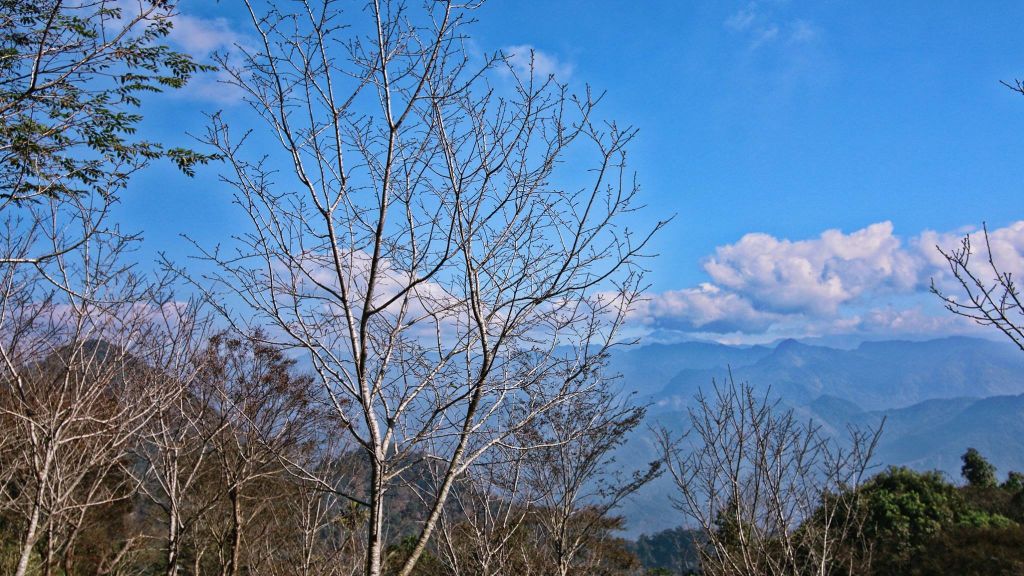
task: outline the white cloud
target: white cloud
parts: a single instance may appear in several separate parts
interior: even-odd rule
[[[818,40],[822,34],[822,30],[811,21],[803,18],[791,18],[777,13],[780,12],[778,3],[752,1],[732,14],[724,21],[725,28],[747,39],[749,50],[755,50],[779,40],[783,39],[790,44],[799,44],[808,43]]]
[[[977,326],[954,314],[943,314],[937,315],[929,314],[920,306],[903,309],[891,307],[874,308],[857,317],[857,324],[854,331],[863,333],[896,336],[937,335],[972,331]]]
[[[343,254],[340,261],[342,268],[341,281],[331,253],[313,251],[307,252],[298,256],[292,265],[282,262],[277,262],[276,271],[280,276],[279,281],[286,285],[296,282],[309,294],[319,293],[319,286],[338,289],[342,280],[351,302],[358,303],[364,301],[368,288],[372,258],[370,254],[362,250],[352,250]],[[404,314],[407,318],[430,317],[448,321],[465,314],[464,299],[452,293],[441,284],[433,281],[423,281],[417,283],[406,297],[395,300],[384,310],[393,315]],[[409,270],[386,258],[381,258],[377,264],[372,305],[376,307],[382,306],[404,291],[421,274]],[[299,267],[308,274],[308,278],[302,275],[292,278]],[[403,302],[407,307],[403,311]],[[341,310],[334,311],[342,315]]]
[[[170,13],[172,26],[169,36],[169,41],[195,58],[205,59],[215,52],[228,52],[247,42],[245,36],[236,31],[225,17],[203,18],[179,12],[171,13],[166,10],[156,10],[152,15],[165,17]],[[129,19],[138,17],[144,8],[143,3],[138,0],[115,0],[114,4],[120,11],[120,18],[113,20],[111,24],[123,26]]]
[[[246,37],[233,29],[230,22],[224,18],[205,19],[185,14],[180,14],[175,17],[170,36],[170,41],[201,62],[210,62],[215,53],[232,61],[240,46],[246,46]],[[233,104],[241,101],[244,95],[243,90],[229,82],[231,78],[228,72],[222,69],[211,73],[200,73],[194,76],[180,94],[186,97],[224,104]]]
[[[894,234],[892,223],[886,220],[847,234],[837,230],[828,230],[813,239],[791,240],[760,233],[747,234],[735,243],[718,247],[703,265],[711,280],[696,287],[653,294],[635,310],[633,321],[649,330],[668,330],[701,335],[719,334],[732,340],[749,341],[770,337],[793,337],[844,334],[919,336],[972,332],[977,328],[944,310],[937,298],[927,293],[932,281],[953,294],[957,289],[937,245],[948,251],[959,247],[964,234],[971,234],[973,261],[985,266],[989,254],[979,230],[966,229],[942,233],[929,230],[905,240]],[[1003,271],[1024,275],[1024,220],[989,232],[989,242],[993,256]]]
[[[748,234],[735,244],[719,247],[714,256],[707,260],[704,267],[714,282],[728,289],[745,295],[763,309],[780,312],[834,313],[840,305],[850,302],[864,295],[887,289],[902,290],[913,289],[917,283],[918,261],[912,255],[903,250],[890,222],[881,222],[847,235],[837,230],[827,230],[818,239],[795,241],[775,238],[766,234]]]
[[[972,269],[985,281],[994,280],[995,272],[989,266],[989,248],[1000,273],[1009,273],[1017,277],[1024,275],[1024,221],[1017,221],[1005,227],[989,230],[987,245],[981,228],[962,229],[954,232],[925,231],[913,239],[911,243],[922,262],[924,270],[940,289],[950,292],[956,292],[956,281],[939,249],[947,253],[963,248],[962,243],[966,236],[970,239],[971,254],[970,259]]]
[[[530,74],[531,69],[536,77],[543,79],[553,76],[556,80],[564,82],[571,77],[574,67],[551,54],[540,50],[531,45],[526,44],[506,47],[503,51],[508,64],[516,74],[524,77]]]
[[[232,50],[245,42],[243,36],[234,30],[229,22],[224,18],[205,19],[184,14],[179,14],[174,20],[174,26],[170,34],[171,40],[193,55],[209,56],[212,52]]]
[[[704,283],[696,288],[670,291],[649,295],[635,307],[631,315],[631,319],[648,327],[691,331],[728,332],[743,330],[754,331],[765,329],[776,320],[777,315],[756,310],[751,303],[738,294],[724,291],[711,283]]]

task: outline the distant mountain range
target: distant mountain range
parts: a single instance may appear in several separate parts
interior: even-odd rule
[[[939,469],[958,479],[961,455],[968,446],[977,448],[997,466],[1001,476],[1010,470],[1024,470],[1024,354],[1012,345],[980,339],[958,337],[919,342],[895,341],[864,343],[853,349],[832,348],[786,340],[774,346],[737,347],[701,342],[644,346],[617,352],[610,367],[623,375],[622,387],[650,402],[649,421],[680,431],[687,429],[687,408],[697,391],[727,377],[730,370],[735,380],[769,392],[787,406],[823,425],[825,430],[842,434],[848,425],[873,426],[886,421],[875,461],[881,466],[905,465],[918,469]],[[663,478],[649,486],[623,509],[629,521],[629,534],[649,533],[681,524],[682,519],[668,504],[669,481]],[[635,465],[657,457],[647,429],[638,431],[620,457],[624,464]]]

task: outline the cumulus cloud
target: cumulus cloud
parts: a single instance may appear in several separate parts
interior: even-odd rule
[[[917,284],[918,263],[916,258],[902,248],[900,239],[893,235],[893,225],[889,222],[881,222],[847,235],[837,230],[827,230],[818,239],[797,241],[776,238],[766,234],[747,234],[735,244],[719,247],[703,266],[714,282],[730,290],[746,295],[761,308],[779,312],[834,313],[838,307],[867,293],[885,289],[908,290]]]
[[[945,334],[971,331],[976,325],[959,316],[951,314],[944,314],[936,315],[927,313],[920,305],[904,309],[889,306],[884,308],[874,308],[856,317],[856,323],[853,331],[869,334],[875,334],[895,336],[935,334]]]
[[[545,78],[552,76],[559,81],[566,81],[571,77],[573,70],[572,65],[563,61],[551,54],[540,50],[531,45],[526,44],[507,47],[503,49],[508,64],[517,75],[528,76],[532,70],[536,77]]]
[[[385,310],[391,314],[404,314],[407,318],[430,317],[448,320],[465,312],[460,305],[465,299],[452,293],[441,284],[433,281],[412,281],[421,279],[419,273],[408,269],[387,258],[381,258],[377,262],[372,306],[379,307],[391,302]],[[334,267],[333,254],[311,251],[296,256],[294,262],[277,262],[275,268],[283,285],[296,284],[308,294],[317,293],[322,286],[335,290],[341,287],[342,281],[351,301],[358,304],[364,300],[367,293],[371,271],[372,255],[362,250],[351,250],[342,254],[340,260],[343,274],[339,275]],[[410,285],[414,285],[405,298],[394,298],[405,292]],[[296,273],[298,267],[304,272]]]
[[[696,288],[670,291],[649,295],[633,309],[633,319],[646,326],[691,331],[696,330],[721,333],[745,330],[756,331],[766,329],[777,319],[777,315],[757,310],[749,301],[736,293],[724,291],[719,287],[709,283],[703,283]]]
[[[914,244],[921,256],[942,283],[947,286],[951,278],[944,258],[937,248],[947,252],[962,248],[961,243],[966,236],[970,239],[971,261],[980,264],[988,262],[990,249],[992,259],[997,262],[1000,270],[1018,276],[1024,273],[1024,221],[1017,221],[1005,227],[989,230],[987,244],[982,229],[964,229],[952,232],[925,231],[914,240]]]
[[[928,290],[933,280],[941,288],[955,291],[955,283],[937,246],[947,251],[959,247],[964,235],[971,236],[972,257],[982,265],[988,260],[988,247],[1004,272],[1024,273],[1024,220],[990,231],[987,246],[978,230],[971,229],[948,232],[925,231],[907,239],[895,235],[892,223],[886,220],[849,233],[830,229],[811,239],[792,240],[761,233],[747,234],[735,243],[718,247],[703,263],[710,280],[693,288],[651,294],[634,312],[634,321],[652,330],[729,334],[799,336],[858,333],[876,335],[928,335],[970,332],[975,327],[946,312]]]

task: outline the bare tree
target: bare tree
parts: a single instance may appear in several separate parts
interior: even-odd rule
[[[158,354],[165,338],[151,307],[134,304],[136,283],[130,276],[117,281],[109,275],[112,270],[85,257],[76,266],[69,263],[61,280],[76,295],[58,305],[54,300],[31,301],[38,292],[0,294],[4,303],[14,303],[14,308],[0,344],[4,359],[1,376],[0,419],[8,439],[5,461],[7,483],[0,504],[18,516],[21,539],[16,575],[26,574],[34,551],[42,543],[40,566],[47,575],[61,558],[66,572],[74,563],[75,543],[90,515],[98,509],[132,496],[137,485],[130,471],[132,454],[141,431],[163,399],[163,387],[153,385],[154,373],[144,361]],[[75,281],[71,272],[80,266],[90,271]],[[112,309],[102,309],[101,303],[112,304]]]
[[[931,284],[931,292],[941,298],[950,312],[969,319],[982,326],[993,326],[1010,339],[1019,349],[1024,350],[1024,312],[1019,289],[1006,262],[998,262],[992,251],[992,245],[987,225],[983,222],[981,234],[983,242],[980,247],[973,242],[970,235],[965,235],[958,248],[935,247],[946,262],[959,294],[953,294],[942,289],[933,277]],[[1002,81],[1003,85],[1014,92],[1024,95],[1024,84],[1019,79],[1012,82]]]
[[[165,574],[180,574],[188,557],[197,565],[228,573],[241,570],[253,574],[354,574],[362,548],[352,523],[362,516],[332,487],[348,485],[352,469],[335,441],[322,435],[325,422],[310,389],[310,377],[291,373],[294,363],[277,350],[246,337],[220,332],[206,339],[209,324],[199,323],[178,332],[165,358],[149,361],[153,376],[150,387],[162,389],[165,400],[156,409],[137,444],[137,455],[146,467],[137,480],[140,490],[158,509],[157,524],[163,526]]]
[[[123,256],[136,238],[109,222],[109,213],[130,176],[154,158],[171,157],[184,171],[211,158],[133,138],[142,94],[181,86],[203,66],[159,43],[169,33],[174,2],[140,1],[132,14],[122,10],[124,3],[102,0],[80,2],[9,0],[0,3],[0,266],[0,418],[5,436],[2,508],[19,519],[18,558],[12,572],[25,575],[37,550],[41,572],[51,574],[59,558],[68,572],[75,559],[75,543],[94,512],[130,496],[136,484],[126,464],[138,433],[159,403],[159,387],[147,386],[152,375],[144,363],[163,353],[166,334],[181,318],[162,290],[133,273]],[[97,569],[109,571],[123,557],[127,546]],[[160,326],[160,315],[175,322]]]
[[[602,539],[610,536],[609,527],[616,524],[612,515],[625,499],[661,474],[661,461],[653,461],[644,469],[627,473],[616,460],[616,453],[625,443],[628,436],[644,419],[646,409],[608,391],[577,397],[540,417],[534,430],[544,445],[527,455],[524,475],[535,521],[540,529],[538,540],[545,543],[541,548],[550,559],[555,575],[595,574],[606,559],[602,557]]]
[[[952,277],[960,289],[958,294],[951,294],[941,289],[933,278],[930,291],[942,299],[947,309],[955,314],[969,319],[982,326],[993,326],[1003,333],[1020,349],[1024,351],[1024,310],[1019,289],[1014,280],[1013,273],[1000,266],[993,255],[987,226],[983,225],[982,234],[983,242],[980,262],[972,261],[979,253],[969,234],[963,238],[959,248],[947,250],[940,246],[935,247],[946,261]]]
[[[445,470],[413,537],[415,544],[396,572],[409,576],[437,525],[456,479],[493,446],[509,442],[538,416],[601,384],[592,377],[641,287],[640,257],[651,232],[635,235],[623,226],[622,217],[636,208],[636,187],[625,167],[625,149],[635,131],[593,119],[597,99],[587,91],[579,98],[554,80],[517,69],[501,55],[476,60],[464,46],[469,7],[436,1],[413,13],[403,3],[371,2],[363,12],[343,13],[338,2],[309,0],[281,7],[247,2],[258,49],[240,48],[241,62],[221,61],[267,130],[234,132],[225,117],[215,115],[206,141],[228,160],[237,200],[251,224],[231,249],[203,251],[217,270],[195,283],[220,296],[227,316],[237,323],[266,323],[268,340],[304,350],[345,434],[364,452],[370,466],[365,498],[350,495],[368,508],[365,574],[380,575],[389,499],[406,468],[424,458]],[[269,137],[251,159],[243,143],[257,135]],[[227,303],[241,303],[240,314],[230,314]]]
[[[277,498],[272,514],[265,516],[262,522],[267,529],[267,534],[250,547],[249,573],[258,576],[291,576],[297,574],[304,576],[353,576],[362,572],[364,551],[362,526],[366,515],[364,509],[335,492],[326,489],[316,480],[290,478],[282,488],[281,498]],[[323,478],[347,474],[344,464],[337,459],[338,454],[328,451],[329,456],[316,463],[308,463],[306,470],[318,470]]]
[[[319,432],[318,427],[321,423],[311,390],[312,378],[294,371],[295,360],[287,358],[280,349],[263,343],[261,333],[246,335],[220,334],[211,338],[198,376],[202,386],[212,390],[214,410],[225,423],[212,437],[213,452],[226,506],[226,530],[219,562],[222,576],[235,576],[241,572],[248,525],[256,516],[272,510],[275,499],[272,489],[282,483],[289,455],[292,459],[308,448]]]
[[[691,436],[676,439],[664,429],[658,434],[668,467],[678,490],[674,503],[708,538],[702,553],[702,572],[715,575],[819,575],[863,573],[863,566],[851,563],[866,557],[846,555],[851,534],[857,534],[857,488],[865,478],[881,429],[862,431],[851,428],[849,442],[844,446],[826,436],[815,422],[800,423],[792,410],[785,410],[747,385],[737,385],[731,378],[724,384],[715,384],[713,396],[697,395],[696,406],[690,409]]]
[[[522,465],[527,456],[526,451],[497,447],[467,470],[459,479],[439,521],[438,538],[439,554],[451,576],[500,576],[523,571],[524,563],[517,561],[521,541],[525,537],[523,527],[531,510],[530,502],[524,495],[526,490]]]
[[[210,462],[214,456],[214,439],[228,424],[226,416],[215,409],[220,399],[215,388],[199,378],[204,369],[203,363],[211,359],[204,349],[206,342],[205,329],[196,329],[189,333],[183,332],[175,353],[157,368],[161,385],[165,388],[167,401],[159,406],[149,425],[144,429],[138,455],[146,467],[139,484],[143,492],[163,514],[161,524],[166,528],[165,571],[167,576],[179,575],[183,545],[201,520],[220,500],[221,493],[208,489],[219,469]]]
[[[437,547],[451,575],[493,576],[543,574],[622,574],[635,567],[618,566],[630,557],[613,533],[622,527],[623,519],[613,514],[622,501],[660,473],[660,461],[655,461],[643,470],[627,472],[614,457],[628,435],[643,419],[645,410],[605,390],[579,396],[540,417],[522,433],[518,446],[531,446],[528,450],[499,447],[469,469],[456,485],[440,524]]]

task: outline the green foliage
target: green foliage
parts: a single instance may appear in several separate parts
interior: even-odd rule
[[[1024,555],[1016,547],[1024,537],[1024,529],[1019,522],[1018,493],[996,485],[993,469],[977,451],[969,451],[972,472],[980,470],[983,474],[974,477],[977,482],[957,488],[939,472],[917,472],[903,467],[891,467],[872,478],[855,493],[858,504],[853,513],[857,515],[859,530],[845,545],[847,549],[838,554],[862,559],[870,558],[870,574],[1019,574]]]
[[[939,531],[944,527],[953,525],[964,510],[963,502],[955,488],[937,472],[916,472],[906,468],[893,467],[873,478],[862,490],[867,501],[869,535],[890,540],[896,545],[914,546],[924,538]]]
[[[695,573],[699,567],[699,549],[702,537],[699,531],[689,530],[680,527],[665,530],[649,535],[642,535],[637,539],[634,549],[640,561],[648,570],[648,576],[660,574],[673,576],[683,574]]]
[[[877,475],[861,488],[861,513],[863,517],[862,537],[871,545],[875,554],[873,565],[877,573],[903,573],[911,565],[912,559],[922,551],[932,537],[955,525],[962,519],[975,520],[969,517],[965,502],[955,487],[938,472],[916,472],[906,468],[893,467]]]
[[[180,148],[165,149],[162,144],[134,137],[142,117],[137,111],[145,94],[183,87],[195,73],[212,69],[161,43],[171,30],[174,1],[143,0],[136,14],[114,2],[59,2],[55,0],[0,0],[0,199],[17,203],[37,201],[41,198],[98,192],[106,195],[125,184],[127,176],[151,160],[167,156],[188,175],[195,167],[216,157]]]
[[[1024,574],[1024,531],[1018,525],[997,528],[959,527],[943,533],[930,541],[919,556],[915,560],[908,573],[914,576],[942,576],[954,574],[958,576],[1006,576]]]
[[[960,525],[975,528],[1007,528],[1015,525],[1016,523],[1001,514],[975,509],[967,509],[961,516],[958,523]]]
[[[988,462],[975,448],[969,448],[962,456],[963,465],[961,469],[961,474],[971,487],[994,487],[996,484],[995,467]]]
[[[1005,490],[1015,493],[1024,491],[1024,473],[1012,471],[1008,475],[1007,480],[1000,486]]]

